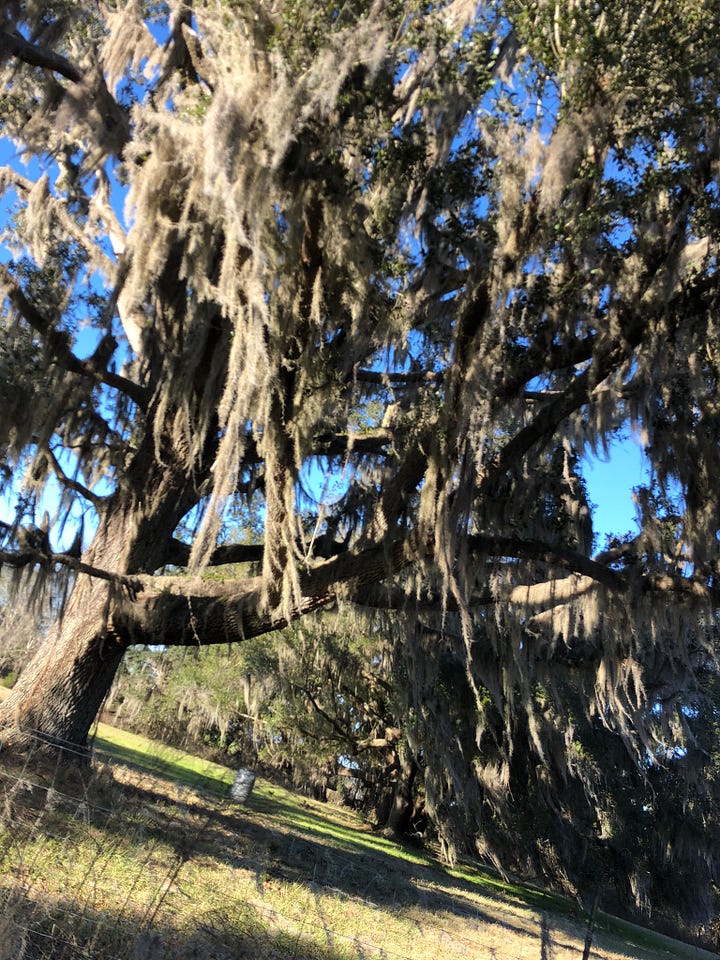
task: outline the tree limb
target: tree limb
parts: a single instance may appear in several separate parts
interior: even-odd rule
[[[48,458],[51,468],[56,477],[61,484],[79,495],[95,506],[99,510],[104,502],[104,498],[97,495],[82,484],[66,475],[50,447],[46,445],[42,450]]]
[[[379,427],[366,433],[360,434],[346,433],[320,434],[315,437],[313,453],[318,456],[347,455],[353,453],[364,455],[380,454],[388,444],[392,442],[393,432],[383,427]]]
[[[68,554],[36,549],[28,549],[15,552],[4,550],[0,552],[0,566],[5,565],[18,569],[23,567],[36,565],[45,566],[60,565],[93,578],[109,582],[122,589],[128,596],[135,598],[139,589],[143,589],[141,582],[136,578],[121,575],[87,564],[75,557]]]
[[[84,73],[68,59],[43,46],[31,43],[23,38],[20,34],[14,33],[0,32],[0,59],[15,57],[26,64],[46,69],[59,74],[74,83],[81,83],[85,77]]]
[[[411,561],[413,554],[406,542],[399,540],[390,546],[376,545],[356,552],[350,551],[320,563],[300,576],[301,596],[287,616],[263,602],[263,577],[216,581],[197,578],[140,576],[131,581],[139,586],[135,596],[124,598],[114,609],[113,618],[117,635],[128,643],[164,643],[175,646],[196,645],[198,635],[209,637],[208,643],[237,642],[285,627],[293,620],[328,605],[346,592],[352,594],[366,584],[377,583],[398,572]]]
[[[363,602],[374,593],[372,587],[395,575],[418,557],[407,541],[399,540],[389,547],[375,546],[355,552],[351,551],[321,563],[301,576],[302,597],[288,618],[268,609],[261,603],[262,577],[218,582],[179,577],[139,577],[143,587],[134,603],[124,603],[115,615],[119,633],[126,635],[129,643],[166,643],[170,645],[195,645],[199,634],[211,638],[206,642],[235,642],[282,628],[289,622],[341,598]],[[485,554],[489,552],[559,563],[613,589],[625,589],[628,583],[622,575],[572,551],[542,543],[511,538],[476,537],[471,540],[473,548]]]
[[[312,693],[308,688],[292,682],[292,687],[297,691],[307,697],[315,712],[324,719],[336,733],[335,739],[340,742],[348,744],[353,752],[356,750],[356,742],[344,727],[321,707]]]
[[[354,379],[359,382],[375,384],[394,387],[406,385],[430,383],[441,383],[445,375],[439,371],[386,372],[361,369],[356,371]]]
[[[208,566],[254,562],[261,562],[264,548],[262,544],[225,544],[215,548],[209,557]],[[168,543],[165,564],[170,565],[184,567],[188,565],[190,556],[191,546],[173,537]]]
[[[470,552],[485,555],[513,557],[519,559],[539,560],[551,565],[558,565],[570,571],[590,578],[603,585],[615,590],[627,590],[627,579],[619,572],[612,569],[604,564],[560,544],[550,544],[543,541],[527,540],[521,538],[492,535],[473,535],[468,537],[467,543]]]
[[[100,64],[96,58],[88,70],[82,70],[70,60],[47,47],[26,40],[18,33],[0,32],[0,61],[14,57],[21,62],[62,76],[76,85],[69,100],[74,100],[79,90],[86,101],[86,105],[92,109],[102,124],[105,136],[101,152],[94,156],[92,166],[96,166],[107,149],[119,158],[130,137],[130,129],[126,114],[108,89]]]

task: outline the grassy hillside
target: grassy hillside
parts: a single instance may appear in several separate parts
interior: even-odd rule
[[[446,870],[418,849],[397,847],[376,834],[351,812],[314,802],[259,780],[248,804],[242,808],[226,799],[233,771],[101,724],[95,743],[97,761],[92,774],[79,775],[61,755],[30,767],[6,761],[0,773],[2,828],[0,835],[0,958],[121,958],[129,960],[227,960],[247,957],[256,960],[349,960],[355,958],[562,960],[581,957],[587,922],[576,905],[536,891],[511,885],[475,869]],[[712,955],[602,916],[590,955],[596,960],[698,958]]]

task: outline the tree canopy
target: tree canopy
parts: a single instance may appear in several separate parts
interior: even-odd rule
[[[3,489],[14,505],[3,528],[1,564],[42,579],[63,572],[70,578],[63,616],[0,710],[5,741],[30,735],[82,744],[125,651],[134,644],[190,645],[237,642],[337,603],[395,610],[418,668],[412,689],[428,692],[422,651],[429,638],[456,651],[481,723],[460,751],[469,771],[484,739],[487,696],[510,732],[518,717],[540,760],[547,756],[534,693],[539,670],[571,658],[591,670],[586,709],[621,732],[629,749],[642,757],[659,736],[649,700],[659,696],[680,725],[694,669],[708,659],[717,598],[720,437],[717,283],[720,52],[715,41],[720,11],[715,0],[583,2],[313,2],[225,0],[61,3],[6,2],[0,11],[1,129],[16,151],[0,174],[8,215],[0,277],[0,435]],[[630,429],[641,436],[651,469],[649,487],[638,491],[638,534],[595,547],[581,459]],[[513,736],[508,732],[494,768],[483,787],[497,794],[507,788]],[[235,512],[254,516],[262,535],[233,543]]]

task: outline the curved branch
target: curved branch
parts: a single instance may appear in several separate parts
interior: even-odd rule
[[[80,573],[110,581],[122,589],[112,612],[113,631],[123,644],[165,644],[169,646],[194,646],[200,641],[209,644],[238,642],[286,627],[288,623],[341,599],[363,603],[379,601],[383,584],[423,556],[432,556],[432,544],[414,545],[411,536],[389,544],[348,551],[302,572],[300,579],[301,594],[289,614],[270,609],[264,601],[262,576],[220,581],[193,577],[121,576],[92,567],[68,555],[44,553],[33,549],[16,554],[0,553],[0,561],[16,566],[34,563],[65,565]],[[665,596],[675,592],[692,601],[718,605],[720,590],[701,581],[667,574],[626,575],[561,545],[504,537],[479,535],[468,538],[470,550],[479,554],[540,561],[570,570],[570,576],[543,583],[539,601],[548,596],[554,602],[571,600],[595,586],[624,591],[632,588]],[[534,603],[526,585],[516,586],[513,602]],[[471,598],[474,604],[487,604],[499,600],[488,592]],[[397,591],[388,588],[384,599],[397,602]],[[260,546],[238,547],[243,551],[260,551]]]
[[[48,445],[44,445],[43,450],[48,459],[52,470],[55,476],[61,484],[79,495],[91,503],[99,512],[104,502],[104,498],[99,496],[90,490],[78,481],[67,476],[62,468],[55,455]]]
[[[9,34],[5,32],[0,32],[0,59],[15,57],[26,64],[46,69],[59,74],[74,83],[81,83],[84,78],[84,73],[68,59],[43,46],[31,43],[18,34]]]
[[[619,590],[627,589],[628,585],[627,579],[619,572],[610,568],[605,564],[560,544],[550,544],[543,541],[527,540],[521,538],[490,535],[472,535],[467,540],[469,551],[483,555],[499,556],[530,560],[539,560],[551,565],[557,565],[571,572],[585,576],[612,589]]]
[[[127,602],[117,608],[114,618],[117,631],[131,643],[166,643],[170,645],[196,645],[198,635],[205,637],[208,643],[236,642],[284,627],[291,621],[342,598],[361,601],[376,592],[372,588],[398,573],[419,557],[408,541],[400,540],[389,546],[376,545],[363,550],[347,552],[321,563],[301,576],[302,597],[287,618],[262,605],[262,577],[218,582],[181,577],[140,577],[141,588],[135,602]],[[574,551],[538,542],[498,537],[475,537],[470,540],[472,548],[482,553],[544,560],[557,563],[614,589],[626,589],[628,584],[623,576]],[[427,544],[423,552],[430,553],[430,548]]]
[[[552,436],[562,422],[573,413],[588,402],[593,384],[595,371],[590,367],[577,376],[564,391],[542,406],[535,417],[506,443],[489,469],[481,484],[481,488],[487,484],[489,478],[501,475],[509,469],[537,443]]]

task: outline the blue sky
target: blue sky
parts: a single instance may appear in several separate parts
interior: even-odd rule
[[[648,477],[647,462],[642,450],[636,440],[630,438],[617,442],[611,447],[608,460],[589,458],[584,462],[583,471],[590,501],[596,506],[594,513],[594,526],[597,548],[602,548],[606,534],[623,534],[631,531],[636,533],[635,509],[632,497],[633,488],[647,482]]]

